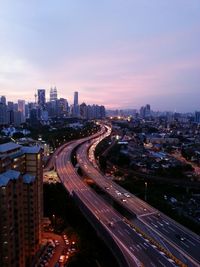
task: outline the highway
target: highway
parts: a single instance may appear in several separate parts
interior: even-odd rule
[[[200,237],[168,217],[121,187],[100,172],[94,158],[94,151],[97,144],[104,138],[109,135],[110,131],[88,143],[82,144],[77,151],[77,159],[81,168],[87,176],[95,181],[98,186],[131,213],[138,217],[132,221],[134,224],[147,234],[156,240],[171,253],[177,257],[188,266],[200,266],[200,256],[199,252],[200,246]]]
[[[125,257],[129,266],[173,266],[184,266],[186,265],[177,264],[167,255],[142,235],[124,221],[124,217],[122,216],[116,211],[106,202],[81,180],[71,162],[71,155],[74,148],[91,138],[84,138],[84,139],[75,141],[69,144],[64,145],[56,156],[56,169],[59,177],[66,189],[71,195],[76,194],[84,205],[89,209],[96,218],[99,224],[103,225],[104,228],[115,241]]]

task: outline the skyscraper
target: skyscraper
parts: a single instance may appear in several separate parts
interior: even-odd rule
[[[83,102],[80,106],[80,117],[84,119],[88,118],[87,117],[87,105],[84,103]]]
[[[22,112],[21,113],[21,122],[24,122],[25,120],[25,100],[18,100],[18,111]]]
[[[8,124],[7,123],[7,115],[6,117],[7,113],[7,106],[1,102],[0,103],[0,125]]]
[[[80,113],[80,117],[84,119],[101,119],[105,118],[105,108],[104,106],[94,105],[90,106],[92,105],[87,105],[84,103],[82,103],[79,107],[80,112],[78,113]]]
[[[78,92],[76,90],[74,93],[74,106],[78,105]]]
[[[151,114],[151,108],[149,104],[147,104],[144,108],[143,105],[140,109],[140,114],[141,118],[145,118],[150,116]]]
[[[147,104],[145,108],[146,108],[145,113],[146,118],[147,117],[151,115],[151,109],[150,104]]]
[[[36,108],[32,108],[30,111],[30,123],[32,127],[37,127],[39,123],[38,114],[38,109]]]
[[[57,89],[55,86],[54,88],[50,88],[50,101],[56,101],[57,99]]]
[[[57,100],[56,103],[56,112],[57,116],[62,117],[66,117],[68,113],[68,104],[67,99],[61,98]]]
[[[0,99],[0,103],[3,103],[1,104],[6,105],[6,97],[5,96],[1,96]]]
[[[45,94],[45,89],[38,89],[38,105],[42,108],[46,107],[45,106],[46,101]]]
[[[200,121],[200,112],[199,111],[195,111],[195,123],[198,123],[199,125]]]
[[[9,111],[12,110],[13,112],[14,108],[14,103],[10,101],[8,101],[7,106],[7,107]]]
[[[78,93],[76,90],[74,93],[74,100],[73,111],[73,115],[74,117],[78,117],[79,116],[79,112],[78,97]]]

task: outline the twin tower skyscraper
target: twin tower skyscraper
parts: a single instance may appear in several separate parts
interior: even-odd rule
[[[47,90],[43,89],[38,89],[38,93],[37,91],[38,94],[35,94],[35,97],[38,97],[38,105],[43,106],[45,106],[46,100],[46,93],[45,91]],[[54,88],[50,88],[50,102],[55,101],[58,99],[57,93],[57,89],[55,86]]]
[[[74,99],[72,109],[72,115],[75,117],[79,117],[80,113],[78,99],[78,93],[76,90],[74,93]],[[38,105],[41,107],[45,107],[46,103],[45,89],[38,89]],[[50,102],[53,102],[58,100],[58,96],[57,89],[56,87],[52,88],[54,87],[50,88]]]

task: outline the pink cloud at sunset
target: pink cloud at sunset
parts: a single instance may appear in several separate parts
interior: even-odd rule
[[[200,92],[199,88],[200,80],[200,18],[199,14],[200,4],[194,1],[186,2],[180,1],[164,3],[154,0],[150,3],[145,0],[140,2],[112,0],[107,3],[92,3],[88,0],[84,4],[78,0],[72,4],[61,1],[59,6],[54,3],[41,3],[38,7],[32,0],[28,5],[25,1],[13,4],[11,9],[9,3],[3,3],[0,12],[0,31],[2,38],[0,50],[0,95],[6,95],[9,100],[16,100],[20,97],[33,102],[35,93],[38,88],[46,88],[47,94],[51,86],[57,86],[60,97],[65,97],[72,103],[73,91],[79,91],[80,100],[90,104],[94,103],[103,104],[109,108],[138,108],[146,103],[150,103],[155,109],[167,110],[174,109],[175,104],[182,111],[199,109],[198,99]],[[180,94],[188,96],[186,100],[180,102]]]

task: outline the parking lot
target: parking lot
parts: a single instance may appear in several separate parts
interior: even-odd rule
[[[54,184],[61,181],[59,179],[56,172],[54,171],[47,171],[43,173],[43,182],[46,183],[50,183],[48,184],[53,183],[54,183]]]
[[[70,240],[69,239],[65,234],[63,235],[58,235],[51,232],[44,232],[43,235],[43,240],[46,241],[47,245],[44,251],[38,260],[37,265],[36,263],[35,267],[63,267],[64,265],[69,259],[76,251],[77,250],[75,242]]]

